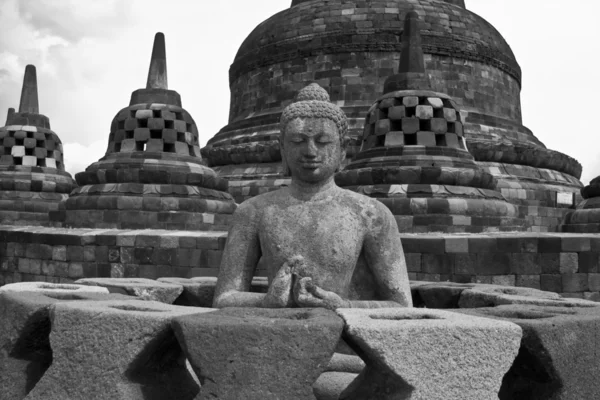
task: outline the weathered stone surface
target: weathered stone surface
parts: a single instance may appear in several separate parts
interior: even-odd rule
[[[339,309],[337,313],[345,319],[344,339],[361,355],[367,366],[339,398],[344,400],[395,399],[402,398],[436,400],[492,399],[496,397],[503,377],[516,356],[522,333],[520,328],[515,324],[481,318],[464,318],[455,313],[438,310],[399,309],[359,310],[353,309]]]
[[[212,307],[214,294],[217,281],[217,277],[199,277],[189,278],[166,277],[160,278],[157,281],[179,285],[183,287],[183,291],[172,304],[185,306],[206,307]],[[266,278],[260,277],[254,277],[250,287],[250,292],[261,293],[266,293],[268,289],[268,282]]]
[[[317,400],[338,400],[340,395],[356,378],[359,374],[346,372],[337,372],[329,371],[322,374],[317,380],[313,386],[313,391]]]
[[[42,282],[20,282],[9,284],[0,287],[0,292],[34,292],[46,294],[90,294],[94,293],[101,294],[108,294],[109,290],[103,287],[96,287],[79,284],[58,284]]]
[[[53,356],[52,364],[32,391],[27,395],[27,400],[110,399],[165,399],[193,399],[198,392],[198,387],[185,365],[185,358],[170,326],[171,319],[179,316],[213,311],[209,309],[171,306],[158,302],[132,300],[128,301],[77,302],[56,304],[53,309],[50,340]]]
[[[509,304],[525,304],[545,306],[572,307],[598,307],[600,303],[586,300],[569,298],[564,298],[556,293],[543,291],[530,288],[519,287],[485,286],[478,285],[475,287],[462,291],[457,305],[461,308],[469,308],[492,307]]]
[[[174,319],[173,326],[178,339],[202,385],[199,399],[235,399],[258,400],[281,399],[314,399],[311,386],[325,368],[333,353],[343,328],[343,321],[332,312],[322,309],[280,309],[228,308],[205,314],[184,316]]]
[[[476,286],[476,284],[462,284],[449,282],[431,283],[422,282],[424,283],[413,288],[411,284],[411,288],[413,291],[413,301],[415,302],[415,306],[423,306],[427,308],[444,309],[452,309],[457,308],[461,293],[465,290]]]
[[[94,293],[75,291],[70,292],[62,290],[54,292],[43,292],[37,291],[6,291],[0,292],[0,344],[0,399],[22,399],[37,383],[52,362],[52,352],[49,341],[50,327],[50,320],[49,311],[52,305],[62,302],[80,300],[105,300],[118,299],[123,300],[128,298],[117,294],[101,293]]]
[[[365,365],[364,361],[358,356],[354,355],[344,354],[338,353],[334,353],[327,366],[326,371],[340,372],[359,373],[364,369]]]
[[[170,304],[174,302],[183,291],[183,287],[177,284],[155,281],[150,279],[140,278],[83,278],[74,283],[85,285],[106,287],[112,293],[119,293],[138,297],[143,300],[152,300]]]
[[[508,321],[518,324],[524,331],[518,355],[513,365],[505,376],[499,394],[500,400],[559,400],[592,399],[600,398],[600,382],[597,378],[600,373],[600,364],[597,359],[600,349],[600,341],[597,333],[600,328],[600,308],[582,308],[546,307],[530,305],[515,304],[489,308],[455,310],[461,313]]]

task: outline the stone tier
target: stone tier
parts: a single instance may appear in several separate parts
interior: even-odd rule
[[[202,232],[155,230],[79,229],[4,226],[0,226],[0,285],[23,281],[44,281],[58,283],[67,283],[82,278],[105,277],[140,277],[154,279],[161,277],[176,277],[217,276],[221,258],[227,236],[226,232]],[[429,234],[423,235],[401,234],[410,280],[486,283],[522,287],[530,287],[559,293],[565,296],[600,300],[600,236],[592,234],[548,233],[488,233],[484,234]],[[255,275],[266,276],[266,270],[259,268]]]
[[[577,209],[566,214],[561,228],[563,232],[567,232],[596,233],[600,232],[600,177],[595,177],[590,184],[581,190],[581,194],[584,200],[578,204]]]
[[[227,191],[227,181],[217,177],[215,172],[199,163],[198,158],[161,152],[112,153],[88,167],[86,171],[75,175],[80,185],[63,204],[63,209],[55,214],[55,220],[60,221],[67,227],[86,227],[131,229],[226,230],[231,216],[237,206]]]

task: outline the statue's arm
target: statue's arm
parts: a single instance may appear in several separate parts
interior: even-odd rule
[[[351,307],[362,308],[400,307],[412,307],[412,301],[405,258],[396,222],[390,210],[380,202],[376,202],[375,206],[376,210],[368,227],[363,248],[367,264],[371,270],[375,279],[381,301],[351,301]]]
[[[261,307],[265,295],[260,293],[249,293],[250,285],[257,265],[261,255],[258,233],[258,221],[257,210],[253,204],[246,202],[239,206],[232,218],[233,222],[229,230],[228,237],[221,262],[213,304],[214,308],[233,307]]]

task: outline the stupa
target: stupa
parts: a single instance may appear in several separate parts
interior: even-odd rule
[[[414,233],[434,231],[451,232],[478,232],[524,230],[525,221],[518,218],[519,212],[516,206],[505,201],[504,197],[496,190],[497,181],[491,174],[480,167],[466,148],[463,130],[463,120],[456,104],[449,96],[432,90],[424,65],[418,16],[417,12],[408,12],[405,19],[402,49],[398,73],[389,77],[384,84],[384,94],[370,108],[365,124],[361,150],[344,170],[336,175],[336,183],[341,186],[377,198],[389,207],[395,216],[401,231]]]
[[[112,121],[106,155],[75,176],[80,187],[73,191],[56,218],[66,227],[137,229],[145,228],[187,230],[226,230],[228,219],[237,206],[227,191],[227,181],[216,176],[213,170],[203,165],[199,145],[197,126],[190,114],[182,107],[180,95],[175,91],[168,89],[165,41],[163,33],[157,33],[155,37],[146,88],[133,91],[129,106],[120,110]]]
[[[519,205],[520,213],[529,220],[533,230],[556,230],[567,208],[574,206],[580,187],[581,165],[571,157],[549,149],[522,123],[520,99],[521,70],[509,45],[492,25],[465,7],[464,0],[374,0],[359,2],[340,0],[294,0],[289,7],[258,25],[242,44],[230,69],[231,99],[229,121],[203,148],[204,157],[220,176],[230,180],[230,191],[238,202],[264,191],[273,190],[287,182],[281,165],[277,138],[280,113],[307,82],[316,82],[329,93],[333,102],[342,107],[349,119],[351,141],[348,153],[349,160],[358,152],[365,118],[371,105],[382,92],[385,79],[397,72],[404,15],[412,9],[420,15],[425,67],[434,91],[449,94],[465,114],[464,135],[468,147],[478,164],[497,178],[499,191],[510,201]]]
[[[65,171],[62,143],[57,134],[50,129],[50,122],[48,117],[39,113],[37,78],[35,65],[26,65],[18,113],[12,107],[8,111],[6,126],[0,128],[0,188],[0,223],[12,225],[49,225],[48,213],[58,209],[59,203],[67,198],[75,184],[70,174]]]
[[[563,232],[584,233],[600,233],[600,175],[591,181],[589,185],[585,187],[581,190],[581,194],[584,200],[578,205],[576,210],[570,211],[566,214],[561,228]]]

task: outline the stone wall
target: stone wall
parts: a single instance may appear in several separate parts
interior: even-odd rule
[[[177,277],[216,276],[227,236],[227,232],[200,232],[144,230],[132,231],[120,230],[62,229],[0,226],[0,284],[27,281],[69,282],[86,277],[141,277],[155,279],[159,277]],[[470,282],[488,283],[535,288],[560,293],[566,296],[600,300],[600,235],[555,233],[492,233],[477,235],[401,235],[411,280]],[[256,275],[264,275],[264,270],[258,270]]]

